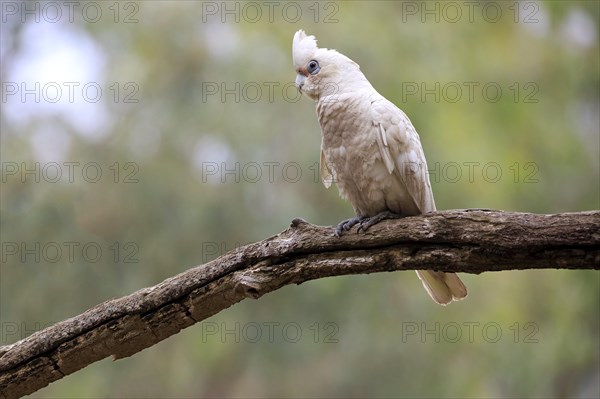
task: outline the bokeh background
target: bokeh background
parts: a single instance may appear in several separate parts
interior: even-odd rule
[[[320,133],[312,101],[295,92],[290,40],[298,28],[316,35],[321,46],[337,49],[357,61],[376,89],[407,112],[420,133],[439,210],[476,207],[542,213],[600,209],[599,50],[599,3],[595,1],[501,2],[207,2],[185,1],[86,2],[2,1],[1,62],[1,148],[2,168],[0,224],[2,251],[0,294],[2,345],[12,343],[33,331],[78,314],[100,302],[152,285],[241,245],[279,233],[297,215],[319,225],[332,225],[352,215],[351,206],[340,199],[336,187],[326,191],[315,175],[319,157]],[[35,398],[255,397],[599,397],[599,333],[600,281],[598,272],[542,270],[463,275],[470,292],[467,300],[443,308],[432,303],[413,272],[331,278],[288,287],[254,301],[245,301],[130,358],[114,362],[106,358],[33,394]]]

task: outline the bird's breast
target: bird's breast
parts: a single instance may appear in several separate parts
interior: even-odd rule
[[[357,214],[363,216],[373,216],[382,211],[390,210],[401,214],[402,210],[399,204],[409,198],[403,185],[394,174],[390,174],[385,165],[378,147],[376,134],[377,128],[373,123],[369,106],[364,101],[349,99],[343,101],[333,102],[318,105],[317,110],[322,131],[322,147],[329,169],[335,171],[336,182],[341,196],[352,204]]]

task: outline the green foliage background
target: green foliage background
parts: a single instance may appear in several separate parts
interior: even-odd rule
[[[296,76],[291,63],[291,38],[301,28],[316,36],[322,47],[335,48],[357,61],[374,86],[408,114],[419,132],[432,173],[433,187],[439,209],[476,207],[542,213],[600,209],[599,50],[598,38],[599,2],[521,2],[515,23],[515,2],[495,2],[503,16],[482,13],[488,2],[477,3],[471,19],[464,3],[456,2],[463,16],[454,23],[454,11],[441,2],[275,2],[271,19],[262,1],[260,18],[243,2],[145,1],[120,4],[117,21],[110,2],[100,2],[105,17],[92,24],[76,14],[73,22],[46,23],[9,17],[2,25],[2,82],[15,81],[16,67],[45,43],[51,49],[59,44],[28,33],[32,30],[85,41],[101,57],[91,59],[83,46],[77,60],[97,70],[90,79],[105,89],[100,102],[82,105],[103,111],[85,127],[96,131],[91,135],[67,120],[78,117],[76,105],[46,104],[45,112],[23,112],[40,104],[11,95],[1,102],[2,174],[0,220],[2,251],[0,294],[2,345],[12,343],[35,330],[80,313],[98,303],[149,286],[243,244],[278,233],[297,215],[319,225],[331,225],[352,215],[351,206],[340,199],[335,188],[326,190],[314,176],[321,137],[312,102],[289,88]],[[470,297],[445,308],[433,304],[413,272],[332,278],[285,288],[255,301],[243,302],[131,358],[116,362],[105,359],[34,394],[37,398],[154,397],[598,397],[600,388],[599,323],[600,284],[598,272],[546,270],[463,275]],[[44,165],[56,161],[100,164],[104,178],[91,184],[76,173],[73,183],[8,174],[7,165]],[[76,249],[73,262],[65,254],[56,262],[7,253],[6,242],[27,246],[95,242],[104,250],[99,262],[86,261]],[[205,169],[212,162],[240,172],[209,177]],[[487,100],[482,88],[491,83],[503,89],[496,101]],[[33,65],[35,81],[46,83],[42,66]],[[123,101],[134,83],[136,104]],[[223,13],[224,6],[239,10],[238,18]],[[476,83],[470,102],[466,82]],[[119,97],[107,87],[118,81]],[[120,174],[116,180],[111,167],[117,161]],[[133,170],[136,182],[123,182]],[[476,162],[471,179],[467,163]],[[268,162],[276,163],[270,180]],[[439,13],[423,15],[425,6]],[[221,84],[239,95],[223,93]],[[454,102],[456,85],[463,91]],[[138,263],[125,263],[127,253]],[[439,98],[421,89],[434,89]],[[296,22],[296,4],[302,12]]]

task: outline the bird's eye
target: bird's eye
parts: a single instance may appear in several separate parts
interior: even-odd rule
[[[311,60],[307,65],[307,71],[312,75],[313,75],[319,72],[320,68],[319,63],[315,60]]]

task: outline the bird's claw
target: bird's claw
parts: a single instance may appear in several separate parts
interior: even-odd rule
[[[376,224],[377,224],[383,220],[392,219],[396,219],[401,218],[401,215],[388,211],[384,211],[372,217],[365,218],[360,221],[360,225],[358,226],[357,233],[361,231],[365,232],[371,227]]]
[[[341,221],[336,227],[335,232],[336,237],[340,237],[344,231],[348,231],[349,230],[355,225],[359,223],[362,223],[363,220],[367,219],[367,217],[357,217],[359,216]]]
[[[361,232],[361,231],[366,232],[369,228],[383,220],[390,219],[394,219],[401,218],[401,215],[392,212],[386,211],[378,214],[372,217],[360,216],[355,217],[345,220],[341,221],[336,227],[335,232],[336,237],[340,237],[344,231],[350,230],[354,225],[358,224],[357,234]]]

